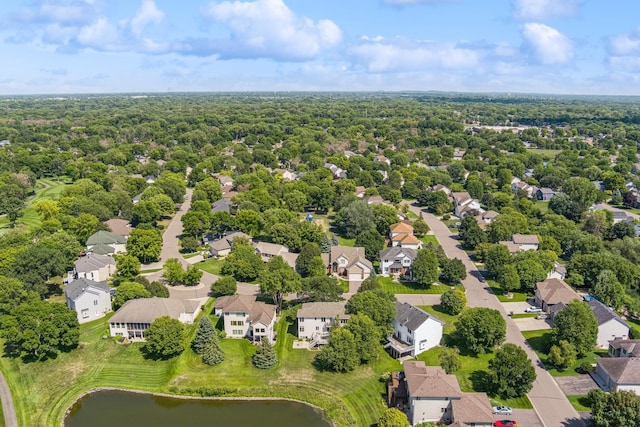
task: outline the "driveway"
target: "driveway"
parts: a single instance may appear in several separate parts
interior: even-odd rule
[[[503,302],[501,303],[507,313],[512,312],[514,313],[512,314],[524,314],[526,309],[530,307],[532,305],[527,302]]]
[[[578,413],[549,373],[545,370],[536,354],[525,340],[514,320],[507,316],[504,308],[486,284],[479,281],[480,273],[465,251],[461,249],[457,240],[453,239],[450,230],[435,216],[414,205],[409,205],[410,209],[417,215],[423,217],[440,243],[446,255],[450,258],[456,258],[461,259],[467,270],[468,276],[463,282],[470,307],[485,307],[497,310],[503,314],[507,325],[506,341],[515,344],[524,350],[532,361],[536,371],[537,377],[528,396],[544,426],[583,427],[584,423]]]
[[[587,394],[590,390],[599,388],[598,386],[591,376],[587,374],[582,374],[584,375],[573,376],[555,377],[556,381],[560,387],[566,395],[580,395]]]
[[[512,415],[498,415],[494,414],[494,421],[499,420],[508,419],[515,420],[518,424],[518,426],[527,427],[545,427],[536,414],[535,410],[531,409],[513,409]]]
[[[512,320],[514,321],[520,331],[529,331],[536,330],[551,329],[551,325],[543,319],[529,318],[517,318]]]

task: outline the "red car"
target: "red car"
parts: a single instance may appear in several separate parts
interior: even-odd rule
[[[497,420],[499,421],[495,421],[493,425],[495,427],[517,427],[517,425],[516,421],[512,420]]]

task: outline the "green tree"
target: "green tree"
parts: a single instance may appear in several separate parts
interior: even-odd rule
[[[387,408],[380,417],[378,421],[378,427],[410,427],[410,424],[406,415],[401,411],[395,408]]]
[[[272,242],[276,244],[280,244],[288,248],[290,251],[295,252],[300,251],[302,245],[302,241],[298,232],[295,227],[290,224],[274,224],[270,230],[270,235]]]
[[[222,362],[225,358],[225,354],[222,348],[221,348],[217,334],[214,334],[211,338],[204,350],[202,357],[203,363],[211,366],[216,365]]]
[[[201,316],[195,336],[191,343],[191,347],[193,351],[197,354],[202,355],[205,351],[206,348],[213,338],[213,336],[217,336],[215,328],[211,320],[207,315]]]
[[[62,304],[38,301],[21,304],[12,309],[10,314],[3,316],[1,323],[1,335],[5,339],[4,346],[6,354],[14,356],[22,356],[27,360],[42,360],[52,357],[61,352],[67,352],[77,347],[80,334],[77,313]]]
[[[636,236],[635,227],[633,223],[624,222],[620,222],[613,225],[611,229],[610,237],[612,240],[617,239],[622,239],[625,237],[635,238]]]
[[[336,216],[336,224],[342,235],[347,238],[354,238],[361,233],[376,226],[373,220],[374,215],[371,206],[365,202],[360,200],[358,200],[351,203],[347,206],[341,209]]]
[[[590,306],[585,302],[574,300],[559,311],[554,317],[554,322],[552,330],[552,343],[557,345],[562,341],[567,341],[575,347],[578,357],[583,357],[594,349],[597,342],[598,327],[598,323]]]
[[[640,397],[633,392],[629,391],[622,391],[606,393],[600,389],[594,389],[589,392],[588,399],[591,404],[592,423],[593,427],[607,427],[630,426],[636,425],[640,417]]]
[[[117,289],[113,300],[114,308],[116,310],[122,306],[127,301],[132,299],[145,298],[150,298],[151,294],[142,284],[135,282],[124,282],[119,285]]]
[[[139,275],[140,271],[140,261],[134,256],[127,254],[119,255],[115,257],[117,273],[117,276],[124,279],[131,279]]]
[[[345,328],[333,328],[330,333],[329,341],[327,345],[323,346],[314,359],[314,363],[319,369],[337,372],[348,372],[353,370],[360,363],[360,357],[358,354],[354,336],[350,331]]]
[[[521,285],[520,278],[518,274],[518,271],[515,266],[511,264],[507,264],[500,269],[497,279],[498,283],[505,294],[511,292],[521,289]]]
[[[236,281],[233,277],[227,276],[222,276],[215,281],[211,286],[211,290],[216,296],[232,295],[236,294],[237,290],[237,285]]]
[[[153,281],[149,283],[147,280],[147,283],[143,283],[144,288],[150,293],[152,297],[166,298],[170,297],[169,291],[166,286],[161,283],[157,281]],[[134,280],[138,281],[138,277]]]
[[[414,229],[414,233],[417,237],[421,237],[427,234],[430,230],[430,228],[426,222],[421,218],[420,218],[415,221],[414,221],[412,225]]]
[[[363,292],[361,291],[369,290],[382,289],[382,287],[379,280],[378,281],[378,277],[370,276],[370,277],[366,279],[362,282],[360,287],[357,292]]]
[[[182,283],[186,286],[193,286],[198,285],[202,277],[203,273],[199,268],[194,265],[188,265],[183,275]]]
[[[552,345],[549,350],[547,358],[550,363],[557,368],[561,370],[566,369],[571,366],[576,362],[576,353],[575,346],[565,340],[561,340],[556,344]]]
[[[396,313],[395,306],[395,297],[387,293],[381,289],[375,289],[358,292],[349,299],[346,305],[346,311],[350,314],[365,314],[372,319],[380,331],[380,336],[385,337],[391,334],[393,330],[392,325]]]
[[[237,214],[235,218],[237,225],[241,230],[249,235],[254,236],[258,234],[262,229],[263,224],[262,215],[258,212],[248,209],[240,209]]]
[[[512,259],[508,249],[505,245],[496,244],[491,246],[490,246],[486,253],[485,258],[485,267],[487,271],[496,276],[504,266],[512,263]]]
[[[158,261],[162,248],[162,237],[158,231],[153,229],[143,229],[137,228],[132,230],[127,241],[126,246],[127,252],[131,255],[139,259],[142,264]]]
[[[341,296],[343,291],[335,278],[325,275],[312,276],[302,279],[302,288],[303,290],[311,300],[318,302],[328,302],[339,301],[343,299]]]
[[[259,277],[264,268],[264,264],[260,256],[256,254],[253,246],[246,241],[242,242],[241,239],[235,239],[230,253],[225,259],[221,271],[222,275],[232,275],[236,280],[243,281],[251,281]]]
[[[222,191],[221,186],[218,180],[211,177],[208,177],[195,184],[194,191],[202,191],[206,195],[208,202],[212,203],[222,198]]]
[[[515,344],[507,343],[497,350],[494,358],[489,361],[488,381],[493,392],[503,398],[513,398],[523,396],[530,391],[537,376],[533,364],[526,354],[526,352]]]
[[[375,228],[380,235],[387,235],[389,231],[390,226],[398,222],[398,212],[395,208],[385,205],[382,204],[378,205],[373,205],[371,208],[373,212],[373,220]]]
[[[275,351],[272,345],[267,338],[263,338],[251,360],[253,365],[257,368],[262,369],[268,369],[273,367],[277,365],[278,361],[277,353]]]
[[[467,277],[467,271],[465,266],[461,260],[457,258],[447,260],[447,261],[443,263],[442,268],[442,279],[446,282],[451,284],[455,284],[460,282]]]
[[[149,327],[145,332],[145,342],[142,348],[146,355],[152,358],[159,358],[164,359],[173,357],[178,355],[184,351],[184,326],[179,321],[168,316],[162,316],[153,321]]]
[[[475,249],[479,244],[487,242],[487,235],[480,227],[475,217],[471,215],[467,215],[462,219],[459,231],[459,237],[463,242],[463,247],[466,249]]]
[[[380,250],[383,248],[385,240],[375,229],[369,229],[357,235],[355,242],[355,246],[364,247],[365,251],[365,256],[369,261],[373,261],[379,259],[380,254]]]
[[[266,267],[260,278],[260,292],[271,296],[279,312],[281,310],[285,295],[302,290],[302,285],[300,275],[293,270],[284,260],[281,256],[274,256],[266,263]]]
[[[365,314],[353,314],[349,319],[345,327],[348,330],[353,334],[357,352],[360,358],[360,362],[365,364],[377,358],[381,338],[380,335],[380,331],[372,320]]]
[[[448,314],[454,316],[460,314],[464,309],[467,303],[467,299],[465,294],[458,290],[450,289],[441,295],[440,304],[443,311]]]
[[[597,197],[597,191],[593,183],[586,178],[580,177],[571,177],[562,186],[563,193],[569,197],[578,216],[589,208],[595,201]]]
[[[461,368],[461,361],[458,348],[442,347],[439,356],[439,360],[440,366],[444,369],[447,374],[451,374],[457,371]]]
[[[505,340],[506,334],[506,323],[499,311],[482,307],[474,307],[463,312],[455,323],[458,344],[466,346],[469,351],[482,354],[501,344]]]
[[[184,233],[190,236],[198,238],[202,236],[206,231],[210,229],[211,215],[207,213],[199,211],[189,211],[182,216],[181,220],[183,225],[183,229]]]
[[[413,276],[419,285],[425,287],[425,288],[431,286],[438,278],[438,260],[434,250],[424,248],[418,250],[416,257],[412,265],[412,272]]]
[[[606,305],[612,307],[616,310],[619,310],[622,306],[624,302],[626,293],[623,285],[618,280],[615,274],[610,270],[604,270],[597,276],[593,290],[593,294],[602,302]]]
[[[171,285],[176,285],[184,283],[183,281],[184,277],[184,273],[183,268],[181,264],[177,258],[168,258],[163,267],[163,276],[167,282]]]
[[[543,281],[547,277],[547,272],[540,263],[531,259],[525,259],[517,259],[513,265],[517,272],[520,282],[521,287],[530,290],[534,289],[536,283]]]

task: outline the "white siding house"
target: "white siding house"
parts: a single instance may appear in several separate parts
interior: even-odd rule
[[[399,247],[393,247],[380,251],[380,274],[384,276],[394,275],[411,276],[411,267],[417,255],[417,250],[409,248]]]
[[[599,376],[605,386],[604,391],[630,391],[640,396],[640,358],[636,357],[617,357],[611,358],[608,357],[604,358],[598,358],[596,362],[595,374]]]
[[[592,309],[598,322],[598,326],[597,347],[601,349],[609,349],[609,341],[614,340],[624,340],[629,338],[630,326],[625,322],[613,311],[600,302],[592,298],[588,303]]]
[[[114,258],[107,255],[101,255],[93,253],[90,253],[85,256],[77,260],[74,264],[74,269],[68,273],[68,281],[70,282],[75,279],[83,278],[92,280],[98,282],[105,281],[116,272],[116,267]]]
[[[392,323],[394,331],[393,335],[389,337],[389,341],[385,346],[393,356],[398,357],[410,356],[414,357],[427,350],[440,344],[442,337],[444,323],[419,308],[407,303],[402,303],[396,302],[396,317]]]
[[[297,313],[298,331],[298,337],[301,339],[307,339],[312,342],[311,346],[318,344],[326,344],[331,328],[335,326],[341,326],[345,324],[351,316],[345,312],[346,301],[340,301],[338,302],[318,302],[304,303]]]
[[[260,342],[264,337],[273,342],[275,336],[273,329],[276,317],[276,309],[275,305],[271,305],[256,301],[255,295],[234,295],[232,296],[225,296],[217,299],[214,306],[214,314],[223,318],[224,328],[228,338],[247,338],[255,342]]]
[[[64,290],[67,306],[71,309],[77,312],[78,319],[79,323],[85,323],[102,317],[108,312],[112,310],[110,293],[110,289],[106,282],[97,282],[87,279],[82,278],[73,281],[66,286]]]

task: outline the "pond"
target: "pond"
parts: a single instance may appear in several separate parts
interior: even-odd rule
[[[301,403],[275,400],[223,400],[185,399],[119,391],[106,390],[89,394],[80,399],[71,409],[63,424],[67,427],[134,427],[145,426],[164,427],[189,426],[280,427],[284,425],[315,427],[327,427],[331,426],[319,410]]]

